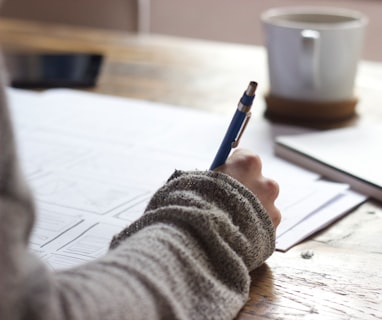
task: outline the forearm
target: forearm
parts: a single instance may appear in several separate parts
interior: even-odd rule
[[[0,274],[0,319],[64,319],[184,319],[232,319],[247,299],[250,281],[248,272],[261,264],[274,250],[274,232],[271,221],[262,207],[250,192],[237,182],[225,175],[212,172],[177,174],[160,190],[153,197],[144,216],[114,239],[113,249],[103,258],[78,268],[58,273],[49,272],[42,262],[28,252],[27,244],[33,222],[34,212],[33,202],[17,168],[18,164],[12,132],[3,92],[0,92]]]
[[[113,245],[114,249],[101,259],[75,269],[55,274],[47,272],[43,265],[26,252],[26,247],[15,245],[9,248],[15,255],[13,261],[16,265],[5,271],[11,279],[17,278],[14,288],[17,298],[22,297],[22,308],[17,308],[14,300],[14,310],[28,311],[28,319],[135,319],[199,319],[205,317],[212,319],[232,319],[246,301],[249,288],[249,271],[261,264],[273,252],[274,238],[273,228],[269,219],[256,199],[242,186],[222,174],[208,173],[194,173],[173,179],[154,195],[144,216],[114,239]]]
[[[131,239],[145,232],[152,237],[155,233],[153,228],[161,229],[165,240],[168,227],[184,236],[169,237],[178,241],[177,245],[163,240],[159,241],[164,248],[157,247],[155,238],[148,246],[156,256],[153,260],[160,261],[165,265],[174,265],[174,269],[168,269],[169,275],[170,292],[177,292],[176,288],[183,288],[184,292],[171,301],[183,311],[186,319],[201,318],[207,314],[211,319],[231,319],[247,300],[250,282],[249,272],[263,263],[274,250],[274,228],[267,214],[252,193],[230,177],[213,172],[177,173],[164,187],[155,194],[148,207],[144,216],[114,239],[113,246],[120,246],[115,250],[121,250],[129,242],[124,239]],[[174,255],[173,259],[166,257],[160,259],[161,251]],[[198,305],[209,305],[203,310],[198,310]],[[157,274],[158,279],[163,277],[166,273]],[[146,246],[143,236],[141,246]],[[189,270],[183,275],[185,269]]]
[[[224,174],[210,171],[202,172],[188,172],[176,171],[165,186],[158,190],[149,203],[142,218],[127,228],[114,238],[111,246],[115,247],[126,238],[139,231],[144,227],[159,222],[163,222],[178,226],[190,232],[196,237],[205,241],[204,246],[217,245],[214,250],[227,246],[242,260],[250,271],[262,264],[266,258],[272,254],[275,244],[275,230],[268,215],[253,193],[235,180]],[[211,241],[216,241],[212,245]]]
[[[27,186],[24,182],[18,166],[14,134],[12,128],[9,111],[4,88],[1,55],[0,56],[0,319],[21,319],[21,317],[28,308],[28,292],[30,292],[29,286],[33,286],[33,282],[38,283],[39,278],[33,277],[36,269],[42,264],[36,261],[27,251],[28,239],[32,228],[34,217],[34,205]],[[38,275],[43,275],[44,272],[37,271]]]
[[[56,275],[55,284],[62,301],[63,312],[71,319],[203,319],[232,319],[247,300],[250,282],[249,271],[260,265],[274,250],[274,232],[272,224],[259,203],[246,189],[225,175],[213,173],[189,173],[173,179],[154,195],[143,217],[118,235],[114,240],[109,254],[96,262]]]

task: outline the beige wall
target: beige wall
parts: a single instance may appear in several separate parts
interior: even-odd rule
[[[138,27],[138,3],[151,3],[150,18],[150,31],[155,33],[241,43],[250,44],[263,44],[262,30],[260,22],[260,16],[263,11],[271,7],[295,5],[325,5],[349,8],[361,11],[368,15],[370,20],[366,35],[363,58],[373,60],[382,60],[382,43],[379,39],[382,31],[382,0],[243,0],[123,0],[6,0],[0,12],[0,16],[75,24],[131,31],[136,31]]]
[[[263,44],[262,30],[260,20],[261,13],[265,10],[272,7],[299,5],[325,5],[353,9],[361,11],[368,15],[370,20],[366,34],[363,58],[382,61],[382,44],[380,40],[382,29],[382,0],[329,0],[324,1],[318,0],[191,0],[151,0],[151,32],[191,37],[252,44]]]
[[[133,31],[137,30],[137,0],[5,0],[0,11],[0,16],[42,21],[64,23],[87,26],[92,26],[104,28],[109,28]]]

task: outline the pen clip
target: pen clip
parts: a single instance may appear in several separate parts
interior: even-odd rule
[[[251,117],[251,112],[247,112],[245,120],[242,125],[239,133],[235,141],[232,142],[231,146],[232,148],[236,148],[238,145],[241,138],[248,123]]]

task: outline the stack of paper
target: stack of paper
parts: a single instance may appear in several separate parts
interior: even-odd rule
[[[9,97],[12,107],[12,113],[17,131],[18,145],[24,171],[37,199],[38,215],[30,246],[53,269],[66,268],[98,257],[106,252],[112,236],[139,217],[153,192],[165,182],[174,169],[191,170],[198,169],[205,170],[209,167],[230,120],[226,117],[184,108],[143,101],[118,98],[69,90],[50,90],[40,93],[9,89]],[[284,216],[277,235],[277,249],[286,250],[306,237],[330,223],[363,201],[365,197],[349,190],[347,185],[320,181],[318,175],[290,164],[273,156],[273,142],[279,128],[259,119],[252,119],[241,142],[241,146],[251,149],[262,156],[264,174],[280,182],[281,192],[277,203]]]
[[[322,132],[307,133],[295,135],[279,136],[276,140],[275,150],[276,154],[292,162],[319,173],[336,181],[347,183],[354,189],[382,201],[382,171],[380,168],[382,161],[382,149],[380,146],[382,135],[382,129],[381,125],[365,124],[360,125],[348,128],[335,129]]]

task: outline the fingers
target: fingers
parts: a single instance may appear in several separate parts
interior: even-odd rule
[[[228,164],[232,163],[244,172],[250,172],[253,174],[261,174],[262,168],[262,162],[259,156],[250,151],[246,149],[236,149],[228,159]]]
[[[272,213],[269,213],[270,216],[273,224],[276,229],[278,227],[280,223],[282,218],[280,210],[276,207],[274,206],[271,212]]]
[[[262,176],[263,180],[261,184],[261,186],[264,190],[263,191],[265,199],[266,199],[271,202],[274,202],[277,198],[279,194],[279,186],[277,182],[275,180]]]
[[[223,165],[215,169],[215,171],[223,172],[233,177],[243,183],[247,180],[249,175],[258,177],[257,176],[261,175],[262,165],[261,160],[259,156],[245,149],[236,149]]]
[[[227,160],[225,164],[216,169],[216,171],[224,172],[239,181],[255,194],[266,210],[270,217],[275,227],[277,227],[281,220],[281,215],[279,210],[275,205],[275,201],[279,194],[279,186],[277,182],[262,175],[262,163],[259,156],[246,149],[236,149]]]
[[[279,185],[275,180],[267,178],[261,175],[258,181],[253,184],[251,190],[258,198],[267,212],[270,217],[275,228],[280,224],[281,218],[281,214],[278,208],[276,207],[275,202],[279,194]]]

